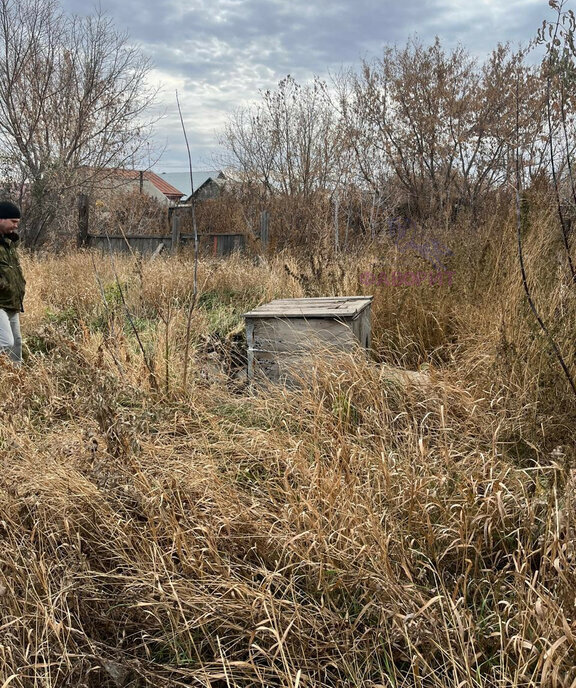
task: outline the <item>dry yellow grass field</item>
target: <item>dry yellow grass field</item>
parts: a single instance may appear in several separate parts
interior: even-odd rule
[[[503,217],[454,242],[452,287],[362,288],[359,275],[369,270],[422,268],[386,247],[344,257],[305,259],[285,254],[258,264],[246,258],[199,262],[199,297],[192,313],[188,363],[184,359],[193,274],[191,257],[144,260],[89,254],[23,257],[29,286],[23,323],[26,362],[20,370],[0,360],[0,548],[0,685],[14,688],[186,686],[237,687],[533,687],[575,688],[576,676],[576,561],[574,557],[574,406],[571,391],[526,305],[514,250],[513,218]],[[316,360],[316,372],[301,389],[249,389],[238,373],[243,366],[242,313],[275,297],[373,293],[373,359],[344,354],[336,365]],[[573,286],[567,285],[550,217],[543,208],[527,241],[527,264],[536,299],[574,373],[575,298]],[[386,373],[387,364],[428,372],[430,383],[413,386]]]

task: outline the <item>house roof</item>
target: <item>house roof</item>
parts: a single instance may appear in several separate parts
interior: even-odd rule
[[[192,186],[189,172],[162,172],[159,176],[169,184],[173,185],[179,189],[183,190],[183,194],[187,199],[192,193]],[[198,190],[209,178],[216,179],[223,176],[223,170],[195,170],[192,174],[193,178],[194,190]]]
[[[142,172],[143,178],[151,183],[162,193],[168,198],[172,200],[180,200],[185,194],[166,180],[157,174],[149,170]],[[132,170],[119,168],[114,170],[113,174],[132,181],[139,180],[141,172],[137,170]]]

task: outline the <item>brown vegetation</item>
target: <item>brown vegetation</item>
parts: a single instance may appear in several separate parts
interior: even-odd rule
[[[192,357],[186,389],[182,385],[187,311],[192,291],[192,264],[186,256],[147,261],[79,253],[63,257],[24,257],[30,289],[23,319],[28,359],[20,370],[1,364],[0,448],[2,460],[0,584],[0,686],[284,686],[569,687],[575,685],[574,435],[574,399],[546,343],[528,315],[515,255],[513,213],[503,208],[473,232],[456,227],[441,239],[450,243],[453,286],[361,287],[360,275],[368,270],[425,270],[425,260],[385,239],[355,256],[301,258],[287,253],[257,264],[245,258],[199,262],[199,301],[193,313]],[[316,373],[301,390],[250,390],[236,375],[243,363],[242,312],[274,297],[374,293],[373,328],[374,360],[351,355],[328,367],[318,360]],[[571,365],[576,311],[553,210],[544,196],[532,197],[526,237],[526,263],[535,299]],[[427,370],[431,383],[413,387],[389,376],[383,363]]]

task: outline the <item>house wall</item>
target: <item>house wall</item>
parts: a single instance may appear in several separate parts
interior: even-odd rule
[[[144,179],[142,185],[142,192],[152,197],[166,207],[174,205],[174,203],[167,198],[151,181]],[[124,191],[140,191],[140,179],[134,180],[126,180],[126,187],[121,189]]]
[[[222,186],[215,181],[210,179],[200,187],[197,191],[194,196],[197,201],[211,200],[220,196],[222,191]]]

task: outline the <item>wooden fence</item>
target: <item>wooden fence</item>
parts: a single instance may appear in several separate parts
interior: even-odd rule
[[[138,253],[144,255],[148,255],[164,251],[172,254],[180,248],[194,247],[194,235],[179,235],[176,243],[174,245],[172,236],[148,236],[136,235],[114,236],[87,234],[83,245],[88,248],[93,248],[104,252],[121,253]],[[235,252],[243,252],[246,248],[245,236],[241,234],[207,234],[199,236],[199,252],[205,256],[222,257],[230,255]]]
[[[190,234],[181,234],[180,229],[181,219],[176,207],[169,213],[172,231],[171,235],[104,235],[89,233],[89,202],[87,196],[81,195],[78,199],[78,246],[97,249],[104,252],[121,253],[138,253],[144,255],[158,254],[163,251],[175,254],[179,248],[194,245],[194,236]],[[244,252],[247,248],[245,235],[240,233],[218,234],[207,233],[198,235],[199,251],[203,256],[224,257],[237,252]],[[261,226],[261,232],[265,246],[268,242],[268,216],[266,212],[262,215]]]

